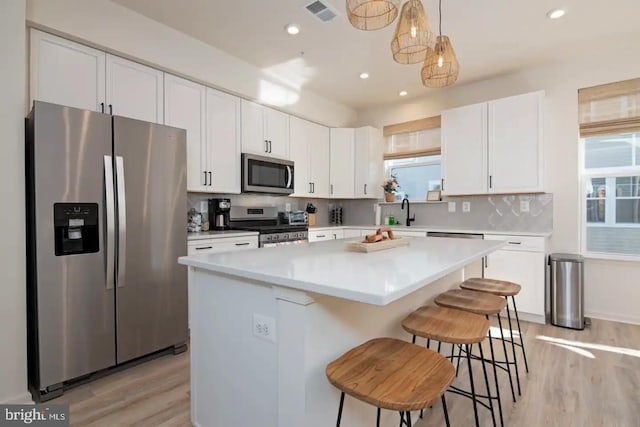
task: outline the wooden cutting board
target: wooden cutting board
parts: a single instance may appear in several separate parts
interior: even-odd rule
[[[351,242],[347,244],[348,249],[352,251],[369,253],[367,252],[374,252],[398,247],[407,246],[409,245],[410,238],[397,238],[392,240],[386,240],[374,243],[356,242]]]

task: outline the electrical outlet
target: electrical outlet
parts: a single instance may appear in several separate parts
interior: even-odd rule
[[[253,316],[253,336],[275,343],[276,341],[276,332],[275,319],[271,317],[265,316],[260,314],[254,313]]]
[[[456,211],[456,202],[448,202],[448,212],[451,213],[455,213]]]
[[[291,203],[285,203],[285,211],[289,212],[290,210],[291,212]]]
[[[469,213],[471,209],[471,203],[467,201],[466,202],[462,202],[462,211],[465,213]]]
[[[520,203],[520,211],[523,212],[529,212],[530,210],[530,202],[527,200],[521,200]]]

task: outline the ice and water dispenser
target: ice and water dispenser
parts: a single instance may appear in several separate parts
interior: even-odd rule
[[[94,253],[99,251],[99,232],[98,209],[99,207],[97,203],[54,203],[55,252],[55,256],[62,256],[87,253]]]

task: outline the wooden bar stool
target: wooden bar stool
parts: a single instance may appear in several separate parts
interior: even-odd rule
[[[503,297],[508,301],[509,296],[511,298],[517,323],[519,338],[519,343],[515,342],[510,312],[509,304],[507,303],[506,309],[510,332],[510,340],[514,359],[513,363],[515,367],[519,396],[521,393],[518,365],[515,347],[517,346],[521,348],[522,353],[525,365],[526,372],[529,373],[527,359],[523,341],[517,308],[515,301],[515,295],[518,295],[522,286],[512,282],[486,278],[472,278],[467,280],[460,285],[461,288],[474,291],[483,292]]]
[[[448,359],[434,351],[393,338],[378,338],[369,341],[345,353],[326,367],[326,375],[331,384],[341,391],[341,395],[336,427],[340,426],[345,394],[372,405],[378,408],[376,426],[380,427],[380,410],[385,409],[400,412],[401,424],[412,426],[410,412],[423,409],[433,404],[440,397],[442,401],[446,425],[450,426],[444,393],[455,377],[455,369]]]
[[[413,312],[402,321],[403,328],[413,336],[413,344],[416,340],[416,336],[426,338],[429,344],[432,339],[439,342],[438,348],[442,342],[454,345],[464,345],[466,349],[467,363],[469,374],[470,387],[471,391],[463,390],[454,386],[449,386],[449,391],[472,399],[476,427],[480,427],[477,405],[478,403],[490,410],[494,427],[496,423],[489,383],[482,346],[479,345],[482,366],[487,392],[486,396],[476,394],[471,359],[473,345],[478,344],[485,340],[490,327],[489,321],[482,316],[468,312],[439,306],[424,306]],[[479,399],[485,397],[488,401],[488,405]]]
[[[440,306],[461,310],[484,316],[488,320],[490,316],[495,315],[498,319],[499,326],[506,362],[508,362],[508,356],[504,339],[501,320],[499,314],[505,307],[507,303],[505,299],[494,295],[478,292],[460,289],[454,289],[438,295],[435,299],[435,303]],[[504,423],[497,372],[498,367],[504,369],[508,374],[513,401],[516,402],[515,393],[509,363],[505,363],[506,368],[502,367],[496,359],[493,344],[493,339],[490,328],[488,333],[491,356],[490,361],[493,367],[498,406],[501,423],[504,427]]]

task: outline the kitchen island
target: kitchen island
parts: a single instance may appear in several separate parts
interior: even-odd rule
[[[408,246],[371,253],[347,252],[348,240],[333,241],[230,253],[181,257],[178,262],[189,266],[191,284],[191,421],[196,426],[243,425],[253,427],[324,427],[335,423],[339,394],[325,379],[325,365],[345,351],[371,338],[384,336],[408,339],[399,322],[413,310],[429,302],[438,294],[459,284],[463,279],[463,267],[502,247],[505,242],[439,238],[414,238]],[[346,399],[342,425],[354,427],[375,425],[375,409],[352,399]],[[396,414],[384,410],[382,420],[388,423],[399,418]]]

